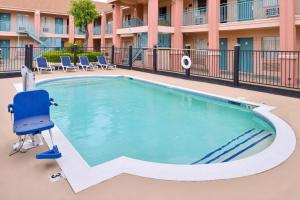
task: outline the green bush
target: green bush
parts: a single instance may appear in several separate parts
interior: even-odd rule
[[[71,58],[71,62],[74,62],[74,54],[73,52],[61,51],[50,51],[42,54],[43,55],[41,56],[46,58],[48,62],[55,63],[61,63],[60,56],[69,56]],[[90,62],[97,62],[97,56],[101,56],[104,55],[103,52],[87,52],[85,53],[79,53],[76,55],[81,56],[87,56]]]
[[[74,58],[73,53],[69,52],[61,51],[51,51],[47,52],[43,53],[45,54],[41,54],[43,55],[41,56],[46,58],[48,62],[56,63],[60,63],[61,62],[60,57],[61,56],[68,56],[70,57],[72,62],[74,61],[73,56]]]
[[[97,62],[97,56],[101,56],[104,55],[103,52],[87,52],[85,53],[81,53],[77,55],[80,56],[87,56],[90,62]]]

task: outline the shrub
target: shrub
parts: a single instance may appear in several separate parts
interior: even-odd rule
[[[46,58],[48,62],[55,63],[61,63],[60,56],[69,56],[71,58],[71,62],[74,62],[74,54],[73,52],[61,51],[50,51],[42,54],[43,55],[41,56]],[[101,56],[104,55],[103,52],[87,52],[85,53],[79,53],[76,55],[81,56],[87,56],[90,62],[97,62],[97,56]]]
[[[50,52],[46,52],[42,54],[43,55],[41,56],[46,58],[48,62],[56,63],[60,63],[61,62],[60,57],[61,56],[69,56],[69,58],[70,56],[72,63],[74,59],[73,58],[73,53],[64,51],[48,51]]]
[[[103,52],[88,52],[84,53],[79,53],[78,56],[87,56],[90,62],[97,62],[97,56],[101,56],[104,55]]]

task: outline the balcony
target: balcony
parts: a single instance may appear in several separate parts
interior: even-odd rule
[[[142,20],[138,18],[133,18],[129,20],[125,20],[123,23],[123,28],[129,28],[143,26],[144,24]]]
[[[113,33],[112,26],[112,22],[108,22],[106,25],[106,34],[112,34]]]
[[[94,26],[93,33],[93,35],[101,35],[101,26]]]
[[[0,21],[0,32],[10,32],[11,31],[10,28],[10,21]]]
[[[223,23],[231,22],[244,21],[260,19],[266,19],[268,18],[279,17],[280,12],[279,11],[279,0],[254,0],[256,1],[251,1],[235,2],[231,3],[221,4],[220,9],[220,22]]]
[[[159,15],[158,20],[158,25],[161,26],[171,26],[171,18],[169,14],[165,14],[163,15]]]
[[[208,23],[207,16],[207,8],[205,7],[201,7],[203,8],[191,9],[187,10],[184,12],[183,19],[183,24],[184,26],[197,25],[206,24]]]

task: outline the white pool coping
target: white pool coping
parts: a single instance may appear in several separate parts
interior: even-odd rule
[[[67,179],[75,193],[79,192],[104,181],[124,173],[144,177],[163,180],[184,181],[202,181],[228,179],[242,177],[257,174],[271,169],[286,161],[293,152],[296,146],[296,138],[293,130],[286,122],[272,113],[271,112],[274,108],[270,106],[222,96],[158,82],[147,80],[132,76],[122,75],[94,75],[90,76],[71,76],[54,78],[41,80],[36,82],[37,84],[47,81],[74,78],[84,78],[125,77],[160,85],[167,87],[186,91],[206,96],[228,100],[250,105],[257,106],[252,110],[273,124],[276,131],[276,136],[273,143],[264,150],[252,156],[238,160],[222,163],[208,164],[188,165],[165,164],[143,161],[123,156],[118,158],[93,167],[90,167],[56,125],[53,129],[54,139],[60,150],[63,156],[56,161],[65,174]],[[49,136],[46,131],[43,136],[48,145],[51,144]],[[18,92],[22,91],[22,85],[19,83],[14,85]]]

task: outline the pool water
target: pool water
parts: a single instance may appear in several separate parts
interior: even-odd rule
[[[173,164],[199,164],[223,162],[231,157],[230,161],[244,158],[255,154],[267,148],[273,141],[275,137],[275,131],[272,125],[244,105],[234,104],[227,101],[162,86],[124,77],[114,78],[78,78],[57,80],[40,83],[38,87],[42,89],[46,89],[60,106],[52,108],[51,116],[54,122],[83,158],[91,167],[114,159],[123,156],[146,161]]]

